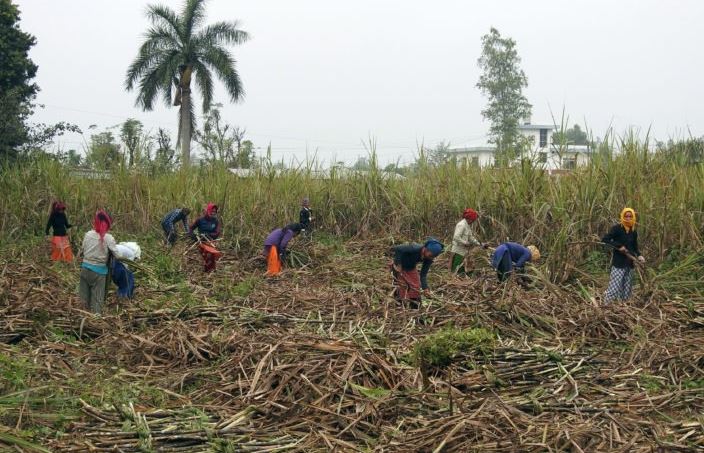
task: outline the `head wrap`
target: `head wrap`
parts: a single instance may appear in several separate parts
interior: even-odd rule
[[[304,197],[302,201],[302,206],[307,207],[309,206],[310,202],[309,198],[308,197]]]
[[[439,255],[444,250],[444,245],[434,238],[430,237],[425,241],[424,246],[427,250],[431,252],[434,257]]]
[[[111,226],[112,220],[110,216],[103,210],[98,210],[94,218],[93,225],[94,230],[99,234],[101,243],[103,240],[105,235],[109,230]]]
[[[532,245],[527,246],[527,248],[530,252],[531,256],[531,261],[534,262],[540,259],[541,255],[539,250],[536,246]]]
[[[287,230],[293,231],[295,233],[299,233],[303,228],[303,226],[299,223],[293,223],[286,225],[283,229],[284,231]]]
[[[209,217],[210,217],[214,214],[212,213],[218,212],[218,206],[215,204],[211,202],[209,202],[206,207],[205,211],[205,215]]]
[[[636,223],[636,213],[632,208],[626,207],[620,212],[620,223],[623,225],[627,232],[630,232],[634,227]],[[629,211],[632,215],[632,219],[628,222],[625,218],[625,214]]]
[[[463,212],[463,218],[467,220],[469,224],[475,221],[476,221],[478,217],[478,213],[474,210],[471,208],[466,208]]]
[[[57,200],[52,203],[51,210],[52,213],[55,213],[65,209],[66,207],[64,203],[60,201]]]

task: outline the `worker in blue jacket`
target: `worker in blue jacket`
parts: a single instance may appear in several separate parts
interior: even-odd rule
[[[505,281],[511,274],[515,268],[519,273],[523,272],[524,267],[527,262],[536,262],[540,257],[540,253],[537,247],[532,245],[527,246],[514,242],[505,242],[498,246],[495,250],[492,257],[492,267],[496,269],[498,278],[500,282]]]

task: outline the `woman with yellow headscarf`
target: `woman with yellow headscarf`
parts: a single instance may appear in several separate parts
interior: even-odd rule
[[[632,208],[626,207],[621,211],[620,222],[612,227],[609,232],[601,240],[613,248],[610,278],[608,286],[604,296],[604,302],[608,304],[616,300],[626,300],[630,298],[632,293],[632,272],[635,260],[642,262],[646,261],[639,251],[637,233],[635,229],[636,221],[636,213]]]

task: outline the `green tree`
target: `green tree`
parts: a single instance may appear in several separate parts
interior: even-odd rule
[[[149,5],[147,15],[152,23],[140,48],[137,56],[128,69],[125,84],[128,91],[138,87],[137,105],[151,111],[159,94],[167,105],[179,106],[178,142],[181,146],[183,166],[187,166],[190,161],[190,144],[195,125],[195,121],[191,96],[191,81],[193,77],[202,97],[202,110],[206,114],[211,106],[214,92],[213,73],[222,80],[233,103],[243,99],[244,92],[234,59],[225,46],[244,43],[248,38],[248,34],[238,28],[238,22],[219,22],[203,27],[205,16],[205,0],[186,0],[180,14],[165,6],[159,5]]]
[[[86,163],[93,168],[100,170],[107,170],[112,169],[120,165],[122,161],[122,155],[119,144],[116,143],[114,135],[109,131],[103,132],[91,135],[90,142],[86,155]]]
[[[140,155],[141,148],[144,143],[143,124],[138,120],[129,117],[122,125],[121,128],[120,137],[128,153],[128,165],[131,169],[135,162],[135,157],[138,161],[142,156]]]
[[[159,128],[155,138],[157,146],[153,162],[152,163],[155,170],[159,172],[171,171],[178,163],[178,156],[171,144],[171,138],[166,130]]]
[[[564,132],[558,131],[553,134],[553,138],[552,142],[555,144],[564,145],[588,145],[589,143],[588,137],[586,132],[582,130],[579,125],[575,124],[572,128],[567,128]]]
[[[520,58],[517,53],[515,41],[509,38],[504,38],[500,35],[499,31],[492,27],[489,33],[482,37],[482,53],[478,61],[478,65],[483,72],[476,86],[488,99],[488,104],[482,112],[483,117],[490,121],[489,140],[497,146],[497,161],[504,165],[517,156],[520,151],[517,146],[519,136],[518,127],[521,119],[531,116],[531,105],[523,94],[522,89],[527,86],[527,78],[520,66]]]
[[[22,31],[19,27],[20,13],[17,7],[9,0],[0,0],[0,156],[15,157],[19,147],[25,143],[28,138],[26,120],[32,113],[32,102],[39,87],[30,81],[36,76],[37,67],[28,56],[29,50],[36,44],[36,39],[31,35]]]

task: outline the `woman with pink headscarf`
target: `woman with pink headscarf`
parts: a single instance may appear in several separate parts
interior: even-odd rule
[[[83,260],[81,266],[79,289],[79,295],[88,310],[97,314],[101,313],[105,298],[106,280],[108,273],[108,261],[110,252],[117,258],[123,258],[116,246],[116,242],[112,235],[107,232],[111,229],[112,219],[105,211],[99,210],[96,214],[93,221],[93,229],[85,234],[82,245]]]
[[[204,272],[210,272],[215,270],[216,262],[222,255],[215,247],[214,243],[209,241],[219,238],[222,232],[221,223],[218,218],[218,206],[211,202],[207,204],[202,216],[196,219],[190,227],[189,234],[195,238],[197,232],[199,236],[203,238],[206,242],[199,245],[200,251],[204,261]]]

